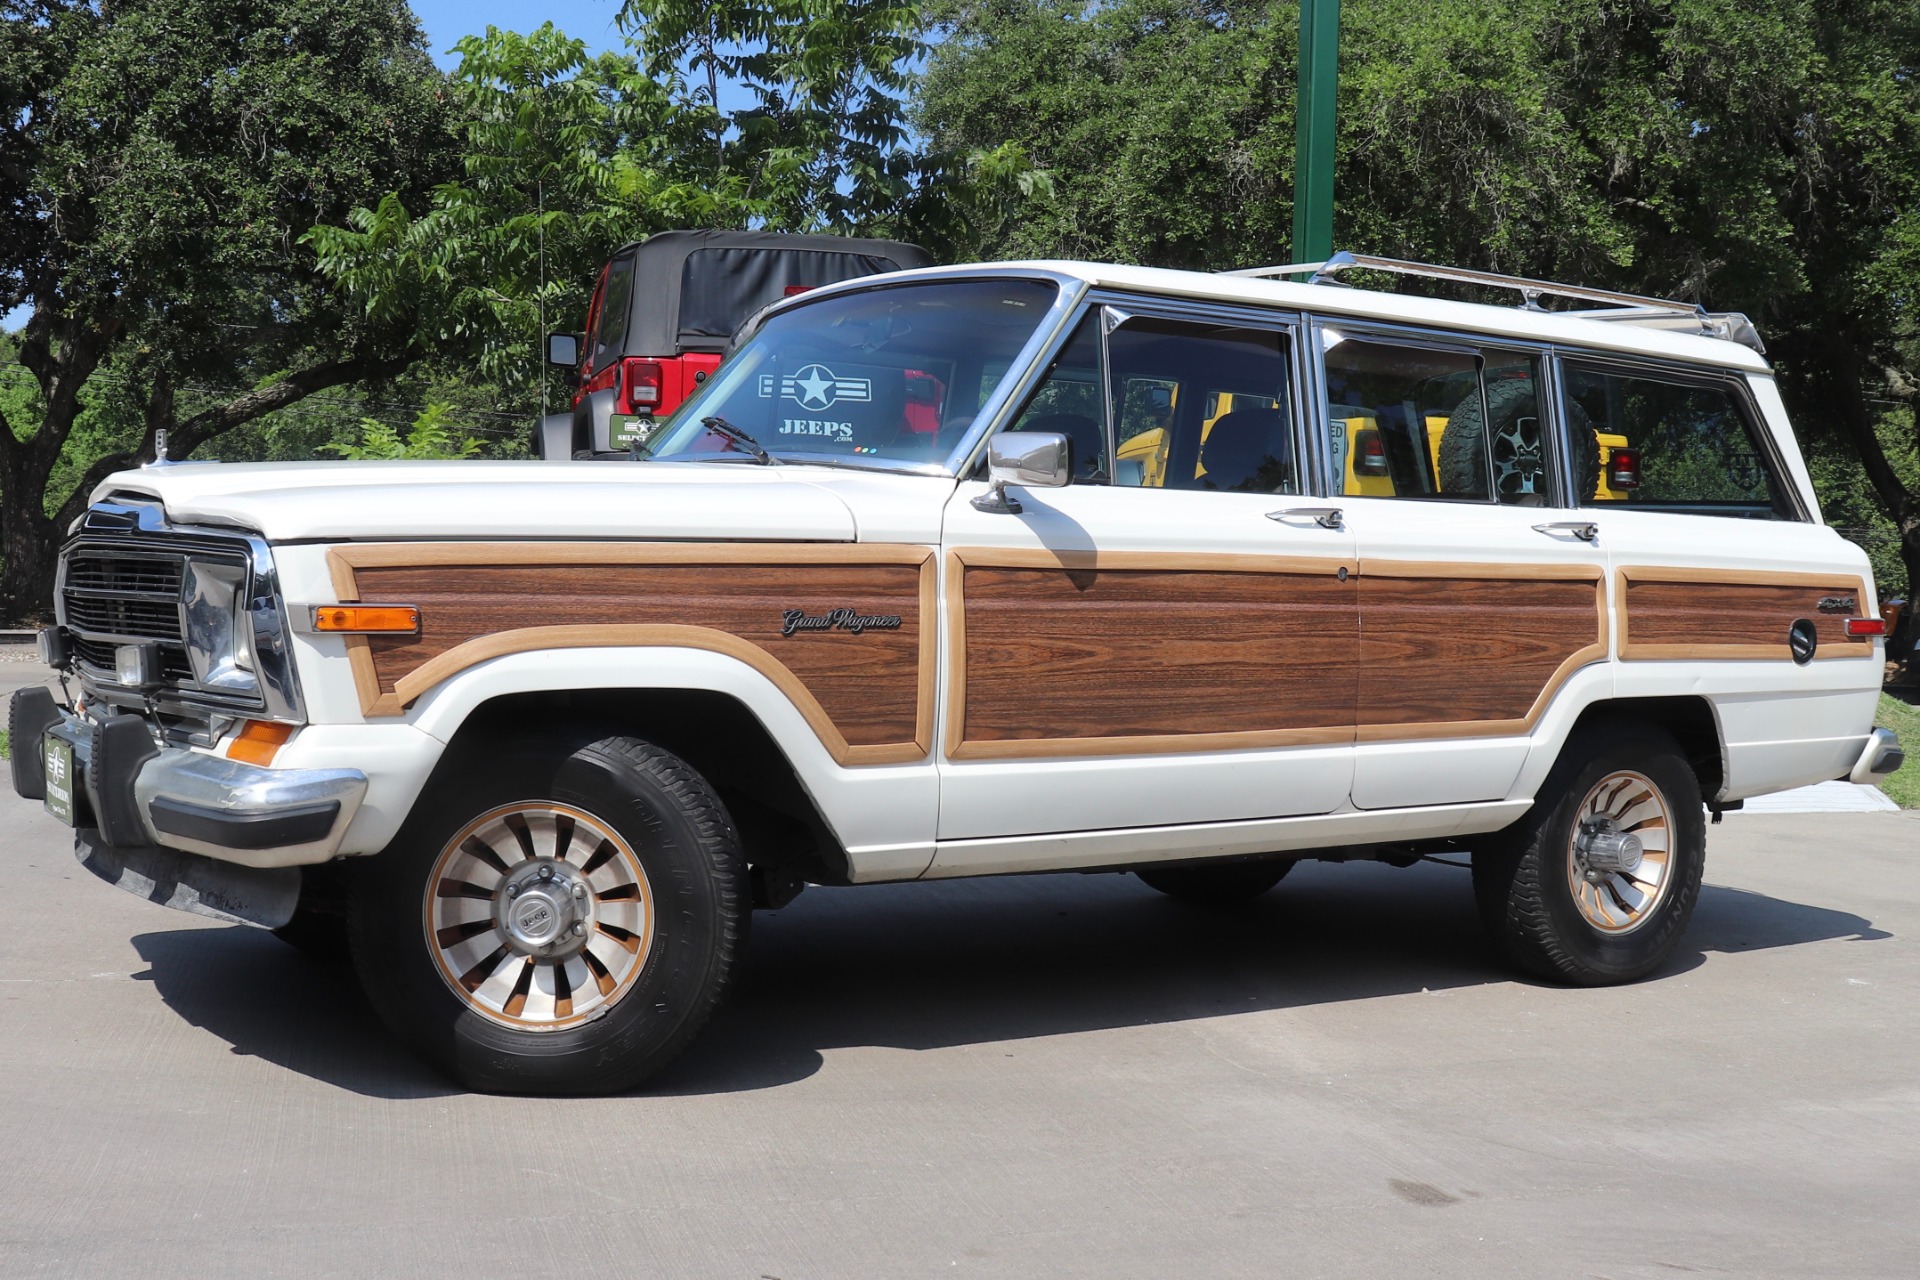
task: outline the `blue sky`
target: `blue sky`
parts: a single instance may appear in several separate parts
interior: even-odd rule
[[[565,34],[584,40],[592,53],[615,47],[619,39],[613,23],[620,6],[617,0],[546,0],[542,4],[508,3],[503,0],[411,0],[411,5],[427,37],[429,50],[442,68],[451,68],[457,60],[445,52],[462,36],[484,32],[489,25],[518,32],[530,32],[549,20]]]
[[[520,32],[536,29],[542,22],[551,21],[563,32],[585,41],[591,53],[617,46],[619,38],[613,22],[620,8],[618,0],[546,0],[543,4],[508,3],[503,0],[412,0],[412,6],[426,35],[428,48],[440,66],[450,69],[458,60],[447,52],[463,35],[482,33],[489,25]],[[17,332],[29,319],[28,308],[21,307],[0,316],[0,329]]]

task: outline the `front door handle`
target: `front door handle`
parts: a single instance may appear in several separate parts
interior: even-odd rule
[[[1536,524],[1532,526],[1534,530],[1551,536],[1568,535],[1597,545],[1599,533],[1597,525],[1592,522],[1571,521]]]
[[[1343,516],[1342,509],[1335,507],[1300,507],[1273,511],[1266,514],[1268,519],[1282,522],[1292,519],[1311,519],[1317,524],[1327,529],[1338,530],[1343,528]]]

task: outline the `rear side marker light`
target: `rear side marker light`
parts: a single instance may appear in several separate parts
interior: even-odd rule
[[[264,767],[270,765],[279,750],[290,738],[294,731],[293,726],[263,721],[248,721],[230,743],[227,754],[231,759]]]
[[[420,629],[420,613],[417,607],[390,605],[350,605],[313,606],[313,628],[316,632],[335,634],[417,634]]]
[[[1887,622],[1881,618],[1850,618],[1845,621],[1845,634],[1850,637],[1873,637],[1887,635]]]

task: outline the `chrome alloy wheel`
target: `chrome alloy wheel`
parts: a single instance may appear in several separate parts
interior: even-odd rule
[[[1646,922],[1665,899],[1672,877],[1672,815],[1659,788],[1642,773],[1620,770],[1603,777],[1589,791],[1576,812],[1568,852],[1568,874],[1574,901],[1586,922],[1603,933],[1618,935],[1631,932]]]
[[[447,842],[428,877],[423,919],[430,951],[443,978],[471,1009],[496,1022],[523,1032],[556,1030],[579,1024],[619,1000],[642,972],[654,934],[655,919],[649,881],[632,847],[605,824],[581,810],[558,804],[524,802],[486,812]]]

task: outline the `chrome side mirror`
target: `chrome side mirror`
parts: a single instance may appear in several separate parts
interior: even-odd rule
[[[1004,492],[1009,484],[1031,487],[1064,487],[1071,481],[1071,451],[1068,437],[1052,432],[1016,432],[1002,431],[989,441],[988,466],[989,490],[971,500],[977,510],[998,513],[1019,513],[1022,509],[1018,502]]]

